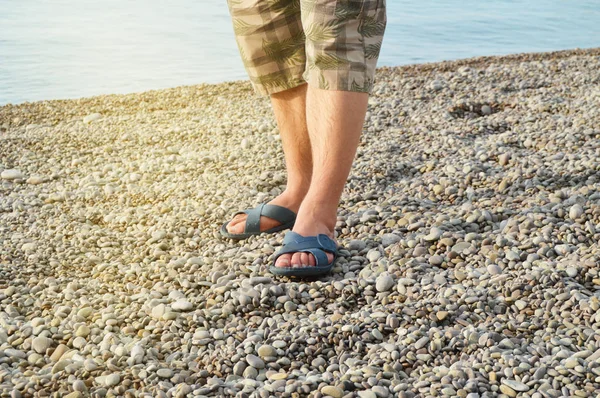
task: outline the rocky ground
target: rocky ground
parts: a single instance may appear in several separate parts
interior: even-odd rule
[[[64,101],[49,101],[0,107],[0,396],[182,397],[186,396],[287,397],[524,397],[597,396],[600,385],[600,49],[486,58],[379,70],[362,141],[339,211],[338,240],[344,248],[331,276],[309,281],[274,278],[267,269],[284,233],[237,242],[221,239],[217,229],[236,211],[268,200],[284,188],[285,172],[279,137],[267,99],[254,96],[248,83],[238,82]]]

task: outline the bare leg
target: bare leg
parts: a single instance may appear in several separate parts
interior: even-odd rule
[[[284,192],[268,203],[285,207],[297,213],[301,203],[308,191],[312,172],[312,160],[310,143],[306,120],[306,103],[307,83],[300,86],[271,95],[271,101],[281,136],[288,176],[286,188]],[[243,232],[247,215],[241,214],[232,219],[226,228],[231,233],[238,234]],[[261,231],[280,225],[279,221],[263,216],[260,221],[260,227]]]
[[[307,122],[313,157],[313,171],[309,190],[301,204],[293,231],[305,236],[312,236],[323,233],[333,238],[339,201],[353,162],[360,139],[368,102],[368,93],[323,90],[309,86],[307,96]],[[275,264],[279,267],[316,265],[314,257],[309,253],[282,254]],[[333,261],[333,255],[328,254],[329,261]]]

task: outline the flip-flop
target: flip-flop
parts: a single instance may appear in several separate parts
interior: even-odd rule
[[[267,204],[261,204],[254,208],[237,212],[232,216],[234,217],[239,214],[247,214],[245,225],[244,232],[240,234],[232,234],[227,231],[226,227],[229,222],[223,224],[220,230],[222,236],[227,238],[239,240],[247,238],[254,235],[259,235],[262,233],[273,233],[288,229],[293,227],[296,219],[296,213],[282,206]],[[262,215],[276,220],[282,224],[260,232],[260,219]]]
[[[276,253],[273,261],[273,265],[270,266],[270,272],[276,275],[304,277],[317,276],[321,276],[330,272],[338,255],[338,249],[336,243],[328,236],[324,234],[320,234],[316,236],[308,236],[306,237],[292,231],[288,231],[285,235],[282,248]],[[287,253],[293,253],[296,252],[306,252],[313,255],[316,262],[316,266],[295,267],[277,267],[274,265],[280,255]],[[334,258],[332,262],[328,263],[326,252],[334,254]]]

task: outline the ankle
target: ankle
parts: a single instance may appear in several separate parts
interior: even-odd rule
[[[313,201],[306,197],[299,210],[297,223],[302,223],[304,222],[319,226],[320,229],[324,228],[333,234],[337,221],[337,206],[333,206],[328,202],[319,202]]]
[[[308,189],[301,188],[295,187],[288,187],[278,196],[283,199],[284,199],[288,202],[296,204],[298,208],[306,196]]]

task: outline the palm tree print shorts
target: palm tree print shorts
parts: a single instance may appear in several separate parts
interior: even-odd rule
[[[252,85],[258,94],[268,95],[307,83],[322,89],[371,93],[374,81],[375,70],[387,21],[385,0],[228,0],[229,10],[232,17],[237,44]]]

